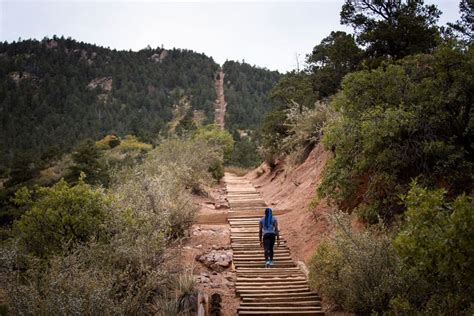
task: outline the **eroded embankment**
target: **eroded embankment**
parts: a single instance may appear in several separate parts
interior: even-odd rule
[[[276,167],[272,170],[265,164],[245,176],[256,186],[266,203],[276,210],[283,209],[291,211],[279,217],[282,232],[288,237],[288,243],[293,253],[294,259],[308,263],[322,237],[327,230],[327,222],[324,215],[333,210],[324,198],[311,208],[310,203],[315,197],[317,185],[320,181],[324,167],[330,157],[331,153],[323,149],[322,145],[317,145],[301,165],[294,167],[289,166],[284,159],[278,162]]]

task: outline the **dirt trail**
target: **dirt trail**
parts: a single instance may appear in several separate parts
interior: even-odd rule
[[[215,86],[217,97],[216,101],[215,102],[215,123],[220,126],[220,127],[223,131],[224,128],[225,120],[225,114],[227,103],[225,102],[224,91],[224,78],[225,74],[221,69],[217,74],[215,82]]]

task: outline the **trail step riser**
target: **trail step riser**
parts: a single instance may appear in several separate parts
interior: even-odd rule
[[[224,179],[226,184],[227,200],[229,204],[228,219],[231,234],[230,239],[233,252],[233,264],[236,269],[236,277],[235,287],[236,293],[241,299],[241,303],[238,309],[238,315],[324,315],[321,308],[321,298],[309,289],[305,274],[296,266],[291,257],[291,253],[283,236],[280,236],[280,245],[275,244],[274,251],[274,265],[265,269],[263,249],[260,245],[259,236],[259,222],[263,215],[266,204],[260,194],[248,180],[226,173]],[[278,210],[273,213],[277,215],[285,214],[289,210]]]

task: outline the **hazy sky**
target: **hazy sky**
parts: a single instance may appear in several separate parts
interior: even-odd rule
[[[153,47],[164,45],[165,48],[186,48],[212,56],[220,65],[226,60],[244,60],[249,63],[275,70],[286,71],[296,68],[297,54],[301,63],[308,52],[333,30],[352,30],[339,24],[339,13],[343,0],[281,1],[184,1],[79,1],[75,0],[63,1],[30,1],[20,0],[10,1],[0,0],[0,40],[11,42],[20,38],[24,39],[33,38],[40,39],[54,35],[69,37],[82,41],[112,48],[138,50],[149,45]],[[443,12],[440,24],[458,19],[458,0],[432,0],[425,3],[436,3]]]

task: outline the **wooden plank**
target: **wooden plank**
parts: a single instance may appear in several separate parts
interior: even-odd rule
[[[236,263],[245,264],[260,264],[258,265],[264,264],[264,258],[258,258],[254,260],[246,259],[242,259],[232,260]],[[282,260],[274,261],[273,263],[274,267],[278,267],[278,265],[291,263],[294,264],[292,260],[290,259],[284,259],[286,260]]]
[[[278,290],[300,290],[309,291],[309,289],[307,285],[268,285],[264,286],[258,285],[253,285],[249,286],[236,286],[236,289],[237,293],[242,292],[246,292],[249,290],[255,290],[269,292],[267,291]]]
[[[324,312],[306,311],[293,311],[290,309],[282,311],[264,311],[266,312],[258,311],[246,311],[248,310],[238,312],[239,315],[257,315],[266,316],[266,315],[270,316],[275,316],[296,315],[324,315]]]
[[[307,282],[305,278],[303,277],[293,277],[289,278],[273,277],[267,277],[263,278],[253,277],[248,278],[242,277],[237,277],[237,279],[236,283],[240,283],[245,284],[257,282],[268,283],[272,284],[280,282]]]
[[[312,294],[314,295],[309,295],[303,296],[296,294],[294,294],[294,295],[266,297],[243,297],[242,300],[243,303],[276,303],[290,301],[306,301],[308,300],[321,302],[321,298],[319,296]]]
[[[242,261],[249,260],[253,261],[260,260],[265,260],[263,253],[261,256],[242,256],[244,257],[236,256],[234,254],[233,259],[235,261]],[[290,256],[286,255],[287,256],[279,255],[274,255],[273,260],[275,261],[273,262],[281,261],[285,261],[292,260]]]
[[[285,300],[287,301],[271,302],[244,302],[239,305],[242,306],[257,306],[262,307],[267,306],[271,307],[272,306],[286,307],[297,306],[321,306],[321,301],[319,300],[305,300],[301,301],[289,300]]]
[[[239,310],[264,310],[269,311],[267,310],[275,311],[284,310],[288,310],[289,308],[288,307],[280,306],[271,307],[251,306],[239,306]],[[311,310],[316,310],[320,311],[322,307],[318,306],[300,306],[302,307],[294,306],[296,307],[291,307],[291,310],[299,310],[297,311],[304,310],[304,311]]]
[[[274,254],[274,265],[270,268],[265,268],[263,250],[260,244],[258,234],[259,221],[264,214],[264,208],[266,204],[260,194],[248,180],[225,172],[224,180],[226,184],[227,198],[230,208],[227,212],[231,235],[231,245],[233,252],[233,265],[236,270],[237,279],[235,283],[235,288],[242,301],[238,311],[238,315],[322,315],[320,297],[309,289],[304,273],[296,267],[291,257],[291,253],[282,235],[280,246],[275,245]],[[274,215],[286,214],[287,210],[275,210]]]
[[[286,299],[290,297],[313,297],[318,295],[313,292],[289,293],[282,292],[278,293],[263,293],[259,292],[261,293],[244,293],[240,294],[240,297],[244,300],[252,298],[254,299],[259,298],[257,299],[274,298],[284,298]]]
[[[237,281],[235,284],[236,288],[238,286],[259,286],[257,287],[266,286],[270,286],[289,285],[303,285],[307,286],[307,284],[306,280],[296,281],[292,281],[290,280],[286,282],[272,280],[268,280],[264,282],[260,281],[261,282],[241,282]]]
[[[295,271],[300,272],[302,271],[298,268],[288,269],[271,269],[261,268],[259,269],[242,269],[239,271],[245,271],[249,272],[250,271],[255,272],[268,273],[272,273],[278,271],[286,272]]]
[[[310,293],[310,290],[307,288],[297,288],[293,289],[266,289],[264,294],[281,293],[287,294],[292,293]],[[241,290],[239,294],[261,294],[262,292],[261,290],[245,289],[246,290]]]

